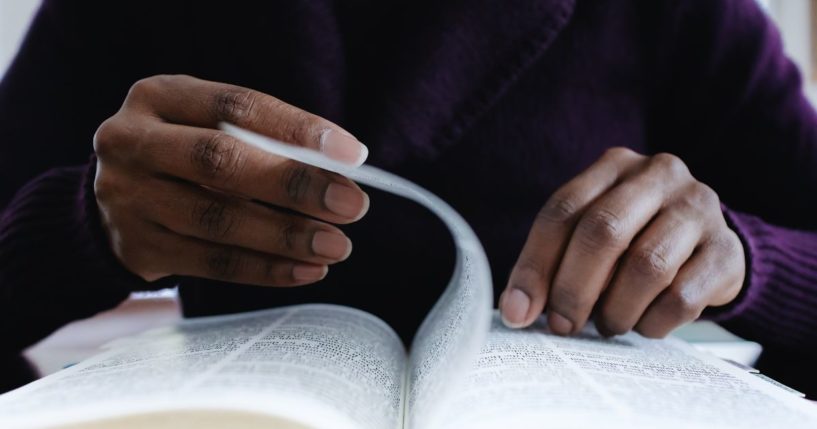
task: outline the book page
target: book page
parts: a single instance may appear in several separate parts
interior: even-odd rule
[[[454,390],[485,341],[490,323],[493,294],[491,276],[487,258],[477,237],[465,220],[445,202],[426,190],[402,178],[377,168],[365,165],[356,168],[332,160],[314,151],[290,145],[223,123],[222,128],[232,136],[269,152],[337,173],[356,181],[412,200],[429,209],[443,221],[450,231],[457,251],[454,274],[442,295],[422,324],[411,347],[408,369],[408,391],[406,401],[406,428],[432,429]]]
[[[210,317],[184,321],[176,326],[152,331],[119,345],[96,357],[0,397],[0,427],[37,427],[67,423],[91,417],[97,420],[125,415],[189,409],[234,410],[288,417],[306,426],[360,429],[402,428],[406,356],[401,340],[384,322],[364,312],[340,306],[315,304],[296,306],[237,315]]]
[[[783,427],[790,429],[817,427],[817,406],[710,355],[704,354],[675,339],[657,340],[647,339],[634,333],[608,339],[600,337],[590,325],[578,337],[566,338],[548,334],[543,316],[528,330],[513,330],[503,327],[498,315],[494,319],[488,340],[446,414],[444,427],[448,429],[494,427],[534,428],[547,427],[572,428],[762,428]]]

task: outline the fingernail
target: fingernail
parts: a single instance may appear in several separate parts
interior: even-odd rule
[[[363,192],[341,184],[335,183],[331,183],[327,188],[324,197],[324,203],[328,209],[338,215],[346,218],[357,219],[363,215],[368,208],[369,203],[368,196]]]
[[[351,241],[345,236],[339,233],[323,231],[318,231],[313,235],[312,244],[312,249],[315,254],[324,257],[335,260],[343,260],[347,258],[351,252],[352,248]]]
[[[297,264],[293,266],[292,274],[295,279],[299,281],[313,281],[322,279],[328,271],[328,267],[319,265],[303,264]]]
[[[366,159],[368,155],[368,148],[348,133],[338,131],[331,129],[327,129],[321,134],[320,143],[320,151],[327,156],[333,159],[356,166],[361,165]]]
[[[552,332],[558,335],[568,335],[572,333],[573,327],[573,323],[569,320],[563,316],[557,313],[553,312],[548,312],[548,326]]]
[[[503,323],[508,327],[513,328],[518,328],[524,326],[530,305],[530,298],[526,293],[519,289],[515,288],[510,288],[505,291],[501,300],[501,314]]]

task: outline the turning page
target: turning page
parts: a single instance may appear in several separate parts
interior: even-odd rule
[[[252,415],[289,417],[292,427],[326,427],[352,429],[402,428],[406,356],[401,340],[383,321],[363,311],[332,305],[310,304],[235,315],[210,317],[184,321],[173,327],[151,331],[117,345],[102,354],[3,396],[0,401],[0,427],[8,428],[65,426],[86,421],[108,421],[117,423],[96,425],[100,427],[131,427],[121,422],[140,421],[140,415],[178,415],[186,412],[196,419],[195,411],[213,414],[216,410],[229,417],[230,425],[239,427],[252,421]],[[202,427],[187,419],[183,427]]]
[[[687,344],[672,338],[661,340],[648,339],[634,333],[612,338],[603,338],[589,325],[579,336],[566,338],[550,334],[543,316],[528,330],[511,330],[503,326],[497,314],[487,342],[446,414],[444,427],[448,429],[501,427],[530,428],[552,427],[567,428],[758,428],[784,427],[788,429],[817,428],[817,406],[713,356],[697,351]]]
[[[451,232],[457,252],[454,273],[445,291],[422,324],[411,347],[408,369],[408,388],[406,403],[405,428],[433,428],[452,392],[484,343],[489,328],[493,296],[491,275],[486,255],[473,230],[449,205],[428,191],[402,178],[371,166],[352,167],[332,160],[315,151],[283,143],[228,124],[222,124],[222,129],[234,137],[274,154],[340,174],[358,182],[413,200],[438,215]]]

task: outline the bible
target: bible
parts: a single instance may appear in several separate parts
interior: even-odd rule
[[[491,273],[482,247],[468,224],[442,200],[406,180],[370,166],[349,167],[302,148],[291,146],[224,124],[225,131],[242,140],[276,154],[345,175],[361,183],[412,199],[437,214],[450,229],[457,252],[454,273],[444,292],[421,324],[408,351],[387,323],[361,310],[328,304],[307,304],[246,313],[193,319],[112,342],[98,355],[0,397],[0,427],[80,429],[109,428],[230,428],[445,429],[514,427],[609,428],[808,428],[817,427],[817,407],[786,390],[675,339],[653,340],[634,333],[604,339],[590,324],[576,337],[565,338],[550,334],[543,317],[526,330],[505,329],[492,305]]]

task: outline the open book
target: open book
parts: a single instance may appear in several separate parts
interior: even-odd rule
[[[0,397],[0,428],[332,428],[336,429],[575,428],[812,428],[817,427],[817,406],[749,373],[675,340],[648,340],[633,333],[609,339],[601,338],[590,325],[578,337],[564,338],[549,334],[543,318],[527,330],[506,330],[492,308],[492,289],[487,258],[473,231],[446,203],[408,181],[369,166],[353,168],[329,160],[316,153],[288,145],[226,125],[225,131],[265,150],[348,176],[358,182],[410,198],[436,212],[450,229],[458,252],[452,280],[418,330],[409,352],[388,325],[374,316],[352,308],[321,304],[300,305],[256,312],[183,321],[174,326],[115,341],[102,354]]]

